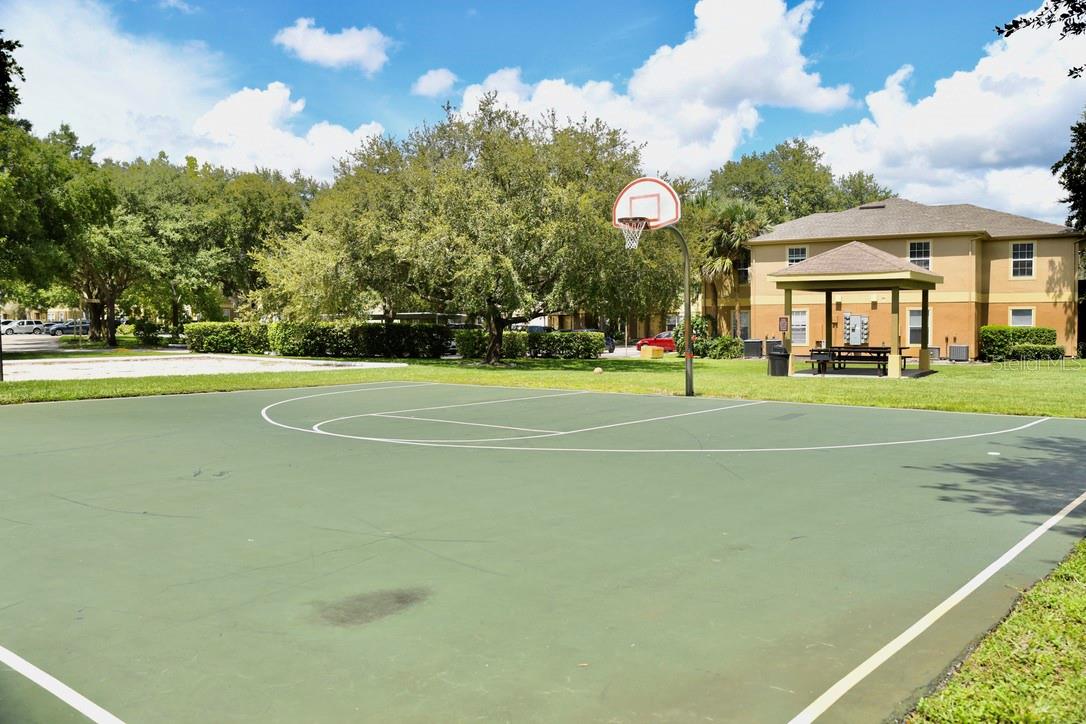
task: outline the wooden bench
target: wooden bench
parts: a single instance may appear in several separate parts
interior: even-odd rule
[[[810,350],[809,361],[813,369],[817,368],[818,374],[825,375],[828,368],[837,369],[845,369],[848,365],[865,364],[875,364],[879,376],[886,376],[890,353],[890,347],[830,347],[828,348],[814,348]],[[902,371],[905,367],[910,355],[901,355]]]

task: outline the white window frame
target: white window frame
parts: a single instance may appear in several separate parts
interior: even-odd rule
[[[912,331],[916,328],[918,339],[920,327],[913,327],[911,323],[913,312],[916,312],[919,320],[921,317],[922,307],[910,307],[906,309],[906,334],[907,346],[916,347],[922,346],[920,341],[912,342]],[[928,347],[932,347],[934,338],[934,326],[933,322],[934,316],[934,309],[929,305],[928,312]]]
[[[1032,241],[1011,241],[1009,247],[1009,275],[1011,280],[1025,280],[1034,279],[1036,274],[1036,261],[1037,253],[1036,242]],[[1016,274],[1015,265],[1015,246],[1023,246],[1027,244],[1030,248],[1030,256],[1028,260],[1030,265],[1030,272],[1028,275],[1024,274]],[[1018,261],[1025,261],[1025,259],[1018,259]]]
[[[786,248],[786,260],[788,267],[798,263],[801,263],[809,258],[809,248],[806,246],[790,246]],[[791,251],[803,249],[803,259],[793,262],[791,259]]]
[[[793,308],[792,312],[791,329],[791,336],[793,345],[800,346],[809,346],[809,325],[810,317],[808,308],[797,309]],[[796,324],[796,317],[799,313],[803,315],[803,325],[801,327]],[[802,329],[803,339],[800,341],[797,333],[797,329]]]
[[[1036,327],[1036,307],[1008,307],[1008,326],[1029,327]],[[1030,314],[1030,324],[1026,325],[1014,324],[1014,312],[1021,312],[1027,310]]]
[[[917,265],[930,271],[932,268],[932,244],[931,240],[911,240],[907,242],[907,258],[909,262]],[[922,257],[913,257],[913,244],[927,244],[927,255]],[[921,261],[924,262],[923,264],[917,263]]]

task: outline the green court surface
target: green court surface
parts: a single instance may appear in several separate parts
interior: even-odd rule
[[[385,382],[371,385],[20,405],[0,408],[0,632],[0,722],[81,721],[75,705],[104,721],[159,722],[515,721],[520,722],[778,721],[876,722],[904,711],[964,650],[1007,612],[1018,592],[1049,572],[1086,529],[1086,456],[1086,422],[1074,420],[451,385]]]

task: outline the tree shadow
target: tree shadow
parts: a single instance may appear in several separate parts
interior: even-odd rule
[[[947,480],[927,487],[941,492],[940,501],[968,504],[974,511],[987,515],[1052,516],[1086,489],[1086,439],[1062,436],[1045,438],[1039,437],[1027,438],[1015,443],[1005,444],[992,452],[1003,452],[989,461],[973,463],[945,463],[929,467],[911,466],[911,469],[933,471],[947,475]],[[1086,509],[1080,508],[1071,515],[1081,520],[1086,516]],[[1083,532],[1064,531],[1077,536]]]

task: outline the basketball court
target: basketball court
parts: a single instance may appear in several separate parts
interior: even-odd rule
[[[1086,531],[1086,421],[538,389],[384,382],[336,387],[35,404],[0,408],[4,445],[0,458],[0,722],[113,721],[621,721],[878,721],[905,710],[963,651],[1006,613],[1019,591],[1047,574]]]

